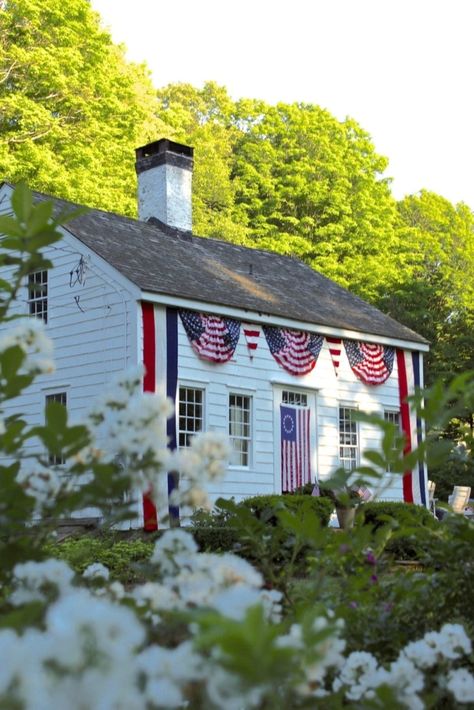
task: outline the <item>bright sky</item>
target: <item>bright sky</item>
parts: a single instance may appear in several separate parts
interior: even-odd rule
[[[150,0],[91,0],[92,7],[99,11],[115,42],[125,42],[130,60],[148,62],[156,87],[181,81],[200,87],[208,79],[226,86],[232,97],[260,98],[270,103],[295,101],[319,104],[341,119],[349,115],[369,132],[378,152],[390,158],[386,175],[393,178],[392,190],[397,198],[425,188],[441,194],[453,202],[464,201],[474,209],[474,112],[473,78],[474,66],[474,0],[237,0],[174,0],[170,3]]]

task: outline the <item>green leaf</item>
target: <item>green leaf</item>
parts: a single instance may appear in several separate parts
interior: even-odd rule
[[[28,234],[31,236],[35,235],[42,231],[47,229],[53,212],[53,203],[50,201],[35,204],[27,224]]]
[[[52,401],[46,404],[45,411],[46,427],[56,435],[62,434],[67,426],[67,420],[68,416],[67,409],[64,405],[58,402]]]
[[[11,200],[12,207],[20,223],[27,224],[33,208],[33,201],[32,192],[24,182],[20,182],[14,189]]]
[[[3,215],[0,218],[0,234],[7,235],[10,237],[18,237],[22,236],[23,232],[20,224],[13,218],[9,216]],[[1,247],[5,248],[5,240],[1,239],[0,242]],[[15,242],[15,240],[10,240],[10,244],[19,244],[19,242]],[[16,248],[14,247],[7,247],[10,248]]]

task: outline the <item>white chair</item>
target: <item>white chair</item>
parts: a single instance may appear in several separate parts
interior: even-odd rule
[[[449,496],[448,501],[454,513],[464,514],[466,508],[469,502],[471,491],[471,487],[465,486],[454,486],[453,493]]]

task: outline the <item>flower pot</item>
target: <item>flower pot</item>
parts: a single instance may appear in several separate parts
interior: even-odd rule
[[[336,513],[339,525],[340,528],[346,530],[352,528],[354,524],[356,510],[355,506],[351,508],[336,508]]]

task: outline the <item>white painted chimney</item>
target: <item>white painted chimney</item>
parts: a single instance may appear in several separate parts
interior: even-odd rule
[[[140,220],[147,221],[151,218],[156,218],[168,225],[186,231],[192,231],[192,184],[193,148],[166,139],[162,139],[136,149],[136,170],[138,178],[138,215]]]

